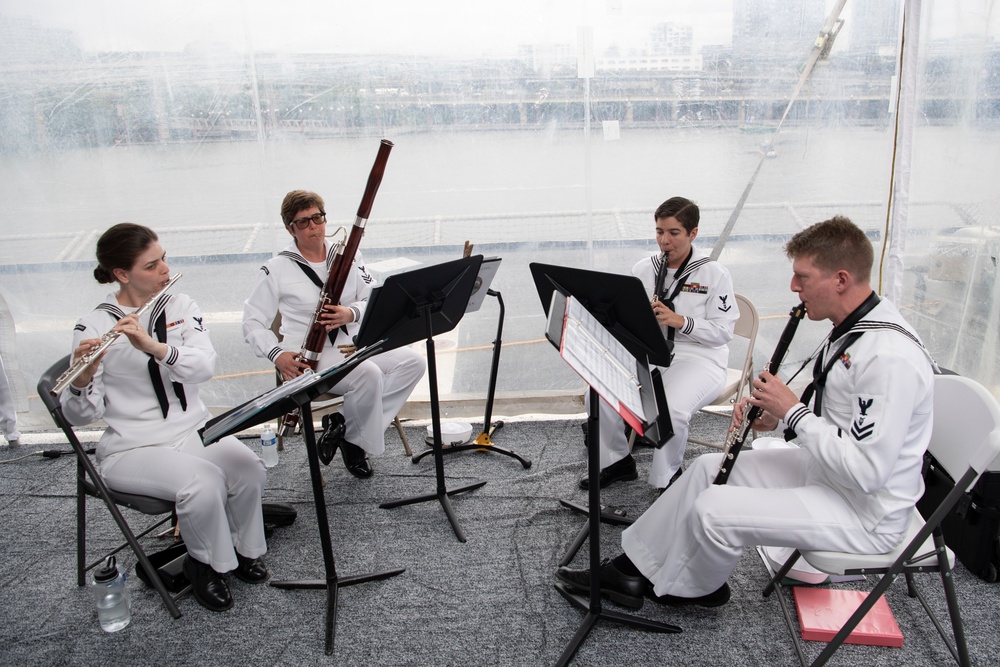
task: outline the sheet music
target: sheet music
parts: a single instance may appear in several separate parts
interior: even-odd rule
[[[620,404],[641,421],[646,423],[641,396],[641,387],[635,372],[636,360],[616,338],[594,318],[592,314],[575,298],[569,295],[566,299],[566,312],[560,351],[562,358],[591,386],[612,405]]]

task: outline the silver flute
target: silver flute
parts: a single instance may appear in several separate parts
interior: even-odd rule
[[[56,381],[50,391],[51,395],[57,396],[64,390],[96,359],[120,336],[121,332],[111,330],[104,334],[99,345],[77,359]],[[182,275],[181,273],[176,273],[163,288],[156,293],[133,313],[138,317],[145,313],[163,294],[167,292]]]

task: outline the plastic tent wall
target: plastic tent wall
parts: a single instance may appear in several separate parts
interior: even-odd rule
[[[380,137],[395,144],[361,249],[378,276],[459,257],[467,239],[479,252],[504,258],[494,284],[506,306],[497,394],[543,397],[582,391],[582,384],[543,340],[544,320],[526,265],[537,260],[623,273],[654,248],[652,210],[668,196],[687,195],[703,207],[698,245],[716,252],[764,317],[757,349],[764,363],[795,300],[782,244],[795,231],[836,214],[847,215],[869,232],[877,249],[876,285],[903,309],[939,363],[995,388],[1000,386],[996,273],[1000,239],[996,185],[1000,164],[1000,17],[990,0],[880,2],[873,0],[711,0],[682,5],[621,0],[484,3],[376,3],[373,10],[337,3],[229,1],[216,3],[0,2],[0,347],[25,423],[48,426],[30,391],[43,368],[68,351],[72,325],[110,291],[92,280],[94,241],[112,223],[129,220],[157,229],[181,282],[205,312],[221,360],[203,394],[215,409],[235,405],[273,386],[273,372],[241,339],[240,312],[261,264],[289,241],[277,211],[287,190],[309,188],[325,196],[332,228],[352,222]],[[436,344],[445,397],[484,397],[499,314],[497,299],[491,299]],[[818,324],[801,326],[786,368],[808,357],[828,330]]]

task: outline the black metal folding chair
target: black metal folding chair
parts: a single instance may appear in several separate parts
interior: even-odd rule
[[[175,503],[151,497],[117,492],[108,487],[76,435],[72,425],[65,418],[58,398],[52,395],[50,391],[58,378],[70,366],[70,356],[65,356],[43,373],[37,385],[38,393],[56,425],[61,429],[76,454],[77,462],[77,564],[78,586],[85,586],[85,574],[108,557],[130,546],[172,617],[178,618],[182,615],[175,601],[190,590],[190,585],[174,595],[169,592],[151,563],[139,540],[170,521],[173,515]],[[86,496],[98,498],[103,501],[126,541],[90,563],[86,563]],[[140,533],[134,533],[121,511],[119,505],[135,510],[143,514],[155,516],[165,515]]]

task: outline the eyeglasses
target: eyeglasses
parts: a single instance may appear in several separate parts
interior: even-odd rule
[[[293,225],[301,230],[307,229],[310,224],[320,225],[326,223],[326,215],[324,211],[311,216],[295,219],[290,222],[289,225]]]

